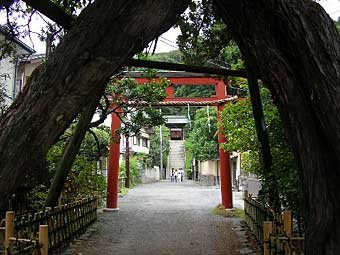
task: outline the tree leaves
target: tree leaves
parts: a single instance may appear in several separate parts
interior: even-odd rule
[[[301,212],[302,207],[301,198],[301,194],[298,190],[299,188],[297,166],[290,148],[287,137],[284,131],[282,122],[276,106],[272,102],[271,95],[267,89],[261,87],[261,95],[266,123],[268,131],[272,155],[273,159],[272,172],[265,172],[260,163],[261,161],[260,157],[259,144],[257,139],[250,101],[249,99],[227,104],[222,112],[221,119],[221,126],[223,133],[227,136],[228,143],[222,145],[222,148],[228,151],[237,151],[242,153],[242,170],[246,173],[254,173],[260,178],[262,185],[262,189],[261,193],[266,202],[266,195],[270,193],[273,183],[270,182],[272,176],[275,175],[278,187],[276,187],[280,194],[281,204],[284,207],[288,207],[292,209],[296,212]]]
[[[205,108],[199,109],[196,112],[193,128],[186,142],[186,149],[190,150],[194,158],[198,160],[206,160],[211,159],[218,158],[218,149],[217,136],[215,136],[217,129],[217,111],[215,107],[210,107],[209,109],[210,121],[211,125],[209,131],[208,122],[208,118],[207,113]]]

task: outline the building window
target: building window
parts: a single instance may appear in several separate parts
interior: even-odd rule
[[[133,144],[136,145],[137,145],[138,141],[138,139],[135,135],[133,138]]]
[[[140,146],[141,146],[141,138],[138,137],[137,140],[137,145]]]
[[[142,138],[142,146],[144,147],[148,147],[148,139],[146,138]]]

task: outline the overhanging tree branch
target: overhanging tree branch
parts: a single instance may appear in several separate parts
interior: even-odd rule
[[[96,127],[104,122],[107,116],[113,112],[116,108],[111,110],[110,109],[111,105],[109,100],[107,96],[104,93],[103,97],[105,102],[105,108],[102,107],[99,103],[101,110],[100,118],[96,121],[92,123],[90,123],[90,128],[92,127]]]
[[[128,66],[151,68],[167,70],[180,71],[192,72],[197,73],[203,73],[210,74],[227,76],[231,76],[247,78],[247,72],[242,70],[233,70],[220,68],[208,67],[197,66],[182,64],[153,61],[145,60],[131,59],[125,64]]]
[[[243,70],[233,70],[220,68],[208,67],[196,66],[183,64],[171,63],[155,61],[145,60],[132,59],[125,64],[128,66],[151,68],[169,70],[178,71],[182,71],[198,73],[202,73],[218,75],[240,77],[247,78],[247,72]],[[52,2],[48,1],[26,0],[22,0],[32,7],[45,15],[52,20],[65,29],[70,29],[72,24],[74,20],[71,16],[66,13],[58,6]]]
[[[95,132],[93,131],[89,128],[87,131],[92,135],[96,143],[98,154],[99,157],[101,157],[101,153],[100,144],[99,140]]]
[[[64,12],[59,6],[52,2],[47,0],[42,1],[40,0],[23,0],[24,2],[33,8],[37,10],[65,29],[70,29],[74,20],[71,16]]]

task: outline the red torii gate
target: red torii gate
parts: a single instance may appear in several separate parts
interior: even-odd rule
[[[220,121],[221,113],[225,104],[236,99],[236,97],[228,96],[226,92],[226,85],[220,77],[203,74],[198,74],[183,72],[168,72],[163,74],[158,72],[159,76],[165,77],[171,82],[170,86],[166,88],[167,97],[161,102],[154,107],[163,107],[168,106],[177,107],[181,107],[189,105],[198,106],[216,106],[218,110],[218,121]],[[118,181],[119,167],[120,145],[120,137],[117,137],[117,132],[114,131],[121,128],[121,119],[114,113],[112,113],[111,133],[112,137],[109,152],[109,162],[107,190],[107,200],[106,205],[108,209],[114,210],[118,210]],[[233,208],[231,175],[230,166],[230,157],[228,152],[219,147],[220,167],[220,176],[221,190],[222,206],[225,208]],[[215,86],[215,95],[207,98],[174,98],[174,85],[186,85],[190,86],[201,85]],[[138,83],[146,83],[149,81],[145,78],[142,78],[139,72],[130,72],[127,76],[135,78]],[[225,136],[224,136],[219,129],[218,136],[218,143],[220,144],[226,142]]]

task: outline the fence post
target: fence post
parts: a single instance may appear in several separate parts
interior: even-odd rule
[[[269,249],[270,236],[273,230],[273,226],[272,221],[264,221],[263,224],[263,237],[264,241],[263,245],[264,255],[270,255],[270,247]]]
[[[48,225],[40,225],[39,228],[39,243],[41,247],[40,248],[40,254],[43,255],[48,255],[49,240],[48,235]]]
[[[248,190],[244,190],[243,193],[243,199],[249,198],[248,197]]]
[[[283,211],[282,215],[283,223],[283,227],[284,231],[287,235],[289,238],[292,234],[292,216],[291,211]]]
[[[96,191],[94,192],[94,196],[96,200],[95,205],[97,210],[99,207],[99,193],[100,192]]]
[[[8,211],[6,212],[5,227],[5,239],[4,244],[5,250],[5,254],[8,254],[8,249],[10,246],[10,237],[14,237],[15,235],[14,233],[15,229],[14,218],[14,212],[12,211]]]
[[[246,190],[244,190],[243,193],[244,209],[245,214],[245,218],[246,222],[248,225],[249,227],[248,220],[248,214],[247,216],[248,212],[248,205],[247,201],[248,197],[248,191]]]

